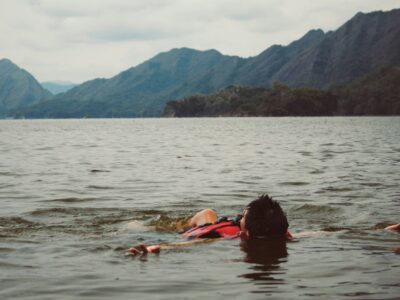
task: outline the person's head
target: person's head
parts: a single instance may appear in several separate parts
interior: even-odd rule
[[[278,202],[274,201],[268,195],[264,194],[257,199],[251,202],[244,211],[243,216],[240,222],[240,229],[250,237],[261,238],[268,237],[281,236],[285,236],[289,225],[287,219]]]

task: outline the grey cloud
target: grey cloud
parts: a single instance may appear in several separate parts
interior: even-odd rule
[[[256,55],[273,44],[286,44],[302,36],[310,29],[334,30],[359,11],[387,10],[398,7],[398,0],[337,0],[331,1],[287,0],[91,0],[2,0],[0,4],[0,57],[7,57],[31,72],[41,81],[59,79],[77,82],[98,77],[112,76],[119,71],[140,63],[161,51],[184,46],[202,50],[214,48],[225,54],[244,56]]]
[[[179,34],[172,32],[166,32],[160,29],[153,29],[149,28],[141,29],[133,29],[121,27],[116,27],[114,28],[108,28],[104,30],[97,31],[90,33],[90,37],[97,41],[121,41],[140,40],[144,40],[144,41],[161,39],[173,37],[177,37]]]
[[[79,17],[88,17],[93,16],[100,17],[111,13],[131,12],[150,11],[164,7],[168,4],[168,0],[138,0],[134,1],[128,0],[83,0],[85,1],[77,0],[30,0],[30,4],[36,9],[40,11],[45,15],[58,18]]]
[[[89,10],[84,7],[77,5],[73,5],[73,0],[68,3],[63,1],[54,1],[52,2],[44,0],[33,0],[35,1],[30,1],[31,7],[35,10],[41,14],[46,15],[53,18],[58,18],[79,17],[93,15],[95,10]]]

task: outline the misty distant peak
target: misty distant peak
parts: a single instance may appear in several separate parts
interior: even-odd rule
[[[42,82],[40,83],[42,87],[51,92],[53,95],[65,92],[71,89],[77,85],[77,84],[71,82],[61,81],[49,81],[45,82]]]

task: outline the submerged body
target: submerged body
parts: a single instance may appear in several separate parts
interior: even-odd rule
[[[185,238],[191,239],[189,241],[180,243],[164,245],[154,245],[147,248],[143,243],[136,248],[132,246],[129,250],[128,255],[152,252],[159,253],[162,248],[166,248],[186,246],[201,242],[197,239],[235,238],[240,237],[244,240],[249,239],[282,238],[292,237],[288,230],[288,223],[285,215],[278,202],[272,200],[268,195],[264,194],[257,199],[249,203],[245,208],[242,215],[238,215],[234,220],[230,220],[225,217],[218,220],[218,215],[213,209],[204,209],[193,216],[187,223],[186,230],[182,235]]]
[[[211,209],[205,209],[197,213],[183,225],[184,231],[181,236],[190,240],[183,242],[155,245],[147,247],[142,243],[137,247],[131,247],[126,255],[133,255],[151,253],[159,253],[161,249],[168,249],[192,245],[196,243],[203,243],[220,238],[231,239],[240,237],[242,240],[257,239],[278,239],[285,240],[294,236],[288,231],[288,223],[285,215],[278,203],[274,201],[267,195],[263,195],[251,202],[244,210],[242,215],[238,215],[235,219],[231,220],[225,217],[218,219],[217,213]],[[400,231],[400,223],[384,228],[387,230],[396,231]]]

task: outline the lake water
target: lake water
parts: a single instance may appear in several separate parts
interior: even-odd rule
[[[0,299],[203,299],[207,297],[220,299],[399,299],[400,256],[394,252],[400,245],[400,234],[381,230],[387,225],[399,222],[400,186],[400,118],[260,118],[73,120],[2,120],[0,126]],[[237,215],[249,201],[266,192],[280,202],[288,217],[291,231],[301,235],[289,242],[263,241],[256,244],[229,240],[164,251],[159,255],[150,254],[146,257],[124,257],[126,247],[143,242],[148,244],[183,241],[168,225],[209,206],[222,215]]]

